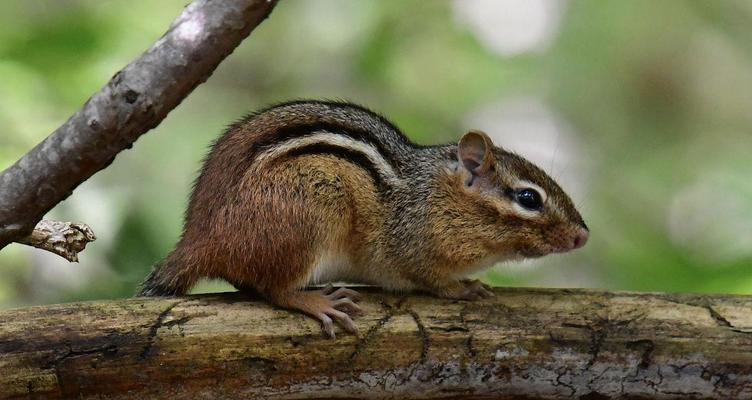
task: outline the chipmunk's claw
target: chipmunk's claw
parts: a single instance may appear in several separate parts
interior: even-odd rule
[[[344,298],[349,298],[353,301],[356,302],[360,300],[360,295],[357,291],[344,287],[336,288],[330,283],[322,289],[322,294],[326,297],[332,300],[336,300]]]
[[[360,298],[360,294],[354,290],[346,288],[335,288],[330,284],[321,290],[320,296],[322,296],[318,302],[318,311],[312,314],[321,322],[323,332],[332,339],[336,338],[334,330],[334,321],[348,332],[357,334],[357,329],[351,317],[362,314],[362,310],[356,303]]]
[[[273,303],[284,308],[298,310],[315,318],[320,322],[324,333],[331,338],[335,338],[335,324],[339,325],[348,332],[357,334],[357,329],[351,317],[362,313],[361,309],[356,303],[360,296],[356,291],[346,288],[335,288],[331,285],[327,285],[320,291],[285,291],[268,295]]]
[[[440,288],[434,292],[440,297],[461,300],[467,300],[472,301],[495,296],[490,286],[484,284],[478,280],[472,280],[467,279],[459,281],[455,281],[448,285]]]
[[[468,296],[475,297],[470,300],[475,300],[479,299],[484,298],[494,297],[495,295],[489,285],[485,284],[478,280],[471,280],[467,279],[460,282],[465,285],[465,290]]]

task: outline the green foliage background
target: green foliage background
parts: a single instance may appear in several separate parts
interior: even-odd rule
[[[408,0],[283,0],[268,20],[221,65],[214,75],[157,127],[50,213],[53,218],[79,220],[89,223],[101,238],[87,249],[79,266],[16,244],[0,252],[0,307],[130,295],[153,263],[165,255],[177,239],[188,193],[208,144],[230,122],[259,107],[293,98],[343,98],[357,101],[385,114],[419,143],[455,140],[468,128],[480,128],[493,133],[497,126],[470,126],[478,111],[528,98],[544,106],[573,144],[541,143],[553,149],[551,165],[559,158],[570,160],[558,169],[547,168],[572,193],[592,231],[591,241],[582,251],[493,269],[482,278],[499,285],[581,286],[628,290],[752,293],[752,53],[752,3],[742,0],[713,1],[577,0],[562,2],[559,25],[547,48],[506,57],[492,50],[456,14],[457,2]],[[5,0],[0,5],[0,168],[5,168],[50,133],[123,66],[157,40],[187,1],[109,0]],[[227,289],[219,283],[202,283],[198,291]],[[528,130],[513,136],[525,143]]]

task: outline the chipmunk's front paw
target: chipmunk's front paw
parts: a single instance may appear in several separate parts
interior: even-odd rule
[[[467,300],[476,300],[482,298],[487,298],[495,296],[490,286],[481,282],[481,281],[477,279],[473,280],[467,279],[460,282],[465,285],[465,292],[469,298]]]
[[[443,288],[436,292],[440,297],[461,300],[468,300],[472,301],[495,296],[495,294],[491,291],[491,287],[477,280],[473,280],[465,279]]]

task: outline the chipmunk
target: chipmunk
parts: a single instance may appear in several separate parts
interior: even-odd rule
[[[144,280],[139,296],[184,295],[199,278],[222,278],[241,290],[254,289],[274,305],[308,314],[318,320],[327,336],[335,337],[334,321],[349,332],[357,332],[351,317],[358,313],[357,292],[349,288],[305,290],[310,285],[339,281],[377,285],[395,291],[422,290],[443,298],[474,300],[492,295],[488,287],[465,276],[502,261],[569,251],[584,246],[590,232],[569,197],[550,176],[520,156],[495,146],[485,133],[472,129],[455,144],[423,146],[411,142],[391,121],[363,107],[345,102],[293,101],[259,111],[230,126],[213,145],[195,185],[185,217],[184,231],[175,249]]]

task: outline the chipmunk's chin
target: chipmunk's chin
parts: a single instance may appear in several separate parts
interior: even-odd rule
[[[519,258],[524,259],[531,259],[540,258],[551,254],[560,253],[566,252],[568,250],[548,249],[526,249],[519,252]]]
[[[552,246],[544,249],[538,248],[529,248],[523,249],[518,252],[522,257],[527,258],[538,258],[549,255],[554,254],[559,254],[571,252],[571,251],[576,249],[578,247],[558,247]]]
[[[533,259],[540,258],[550,253],[527,252],[526,252],[522,253],[521,252],[519,259]]]

